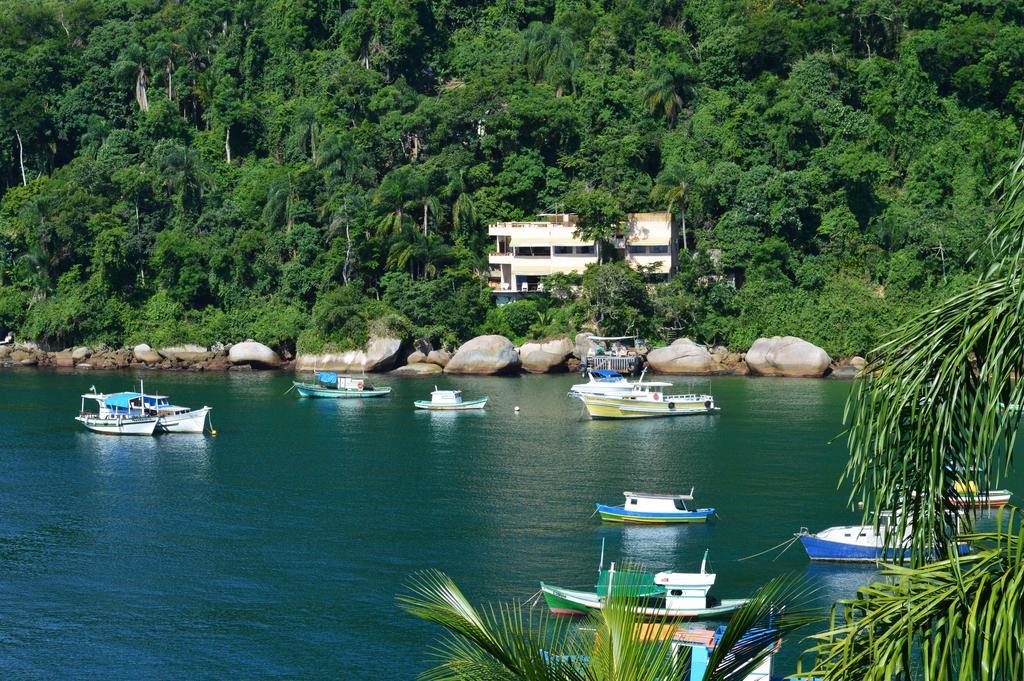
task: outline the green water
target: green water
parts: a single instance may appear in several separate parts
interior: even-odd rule
[[[777,573],[796,572],[822,588],[823,599],[850,594],[872,574],[865,568],[810,565],[798,544],[777,559],[737,560],[786,540],[803,525],[815,529],[856,520],[835,485],[845,461],[845,448],[828,442],[839,430],[847,382],[723,378],[711,384],[722,414],[631,422],[588,421],[565,391],[577,376],[439,379],[435,383],[491,398],[485,413],[432,413],[412,410],[412,400],[427,397],[434,379],[379,379],[395,387],[389,398],[360,401],[301,400],[286,392],[292,377],[282,374],[89,373],[10,370],[0,373],[0,671],[3,678],[225,678],[410,679],[430,665],[426,650],[441,632],[396,610],[394,596],[410,573],[423,568],[442,568],[476,601],[531,597],[542,580],[565,586],[593,584],[603,540],[608,560],[641,562],[652,568],[697,569],[703,549],[710,548],[719,597],[741,597]],[[72,420],[89,385],[108,391],[128,389],[141,375],[148,391],[169,394],[179,405],[210,405],[218,437],[178,435],[145,439],[88,434]],[[594,502],[620,503],[623,489],[681,492],[693,487],[699,504],[716,506],[721,519],[706,526],[647,527],[603,526],[592,516]],[[784,668],[793,664],[793,645],[780,657]]]

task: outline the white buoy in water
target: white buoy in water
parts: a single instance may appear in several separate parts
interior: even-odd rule
[[[514,412],[518,413],[520,410],[520,408],[517,404],[514,408]]]

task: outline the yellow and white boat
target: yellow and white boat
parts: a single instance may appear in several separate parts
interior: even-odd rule
[[[636,384],[631,392],[627,394],[584,395],[580,397],[592,418],[638,418],[718,413],[719,409],[715,404],[713,396],[706,394],[664,394],[663,389],[672,385],[672,383],[646,382]]]

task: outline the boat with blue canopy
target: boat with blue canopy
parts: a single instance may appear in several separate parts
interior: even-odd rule
[[[293,382],[293,387],[302,397],[319,398],[332,398],[336,399],[381,397],[391,393],[391,388],[387,386],[375,386],[369,383],[367,379],[340,375],[336,372],[314,371],[317,383]]]
[[[715,508],[689,508],[686,503],[694,500],[692,488],[690,494],[662,494],[624,491],[625,503],[617,506],[595,504],[602,521],[647,524],[704,523],[715,514]]]
[[[140,392],[98,393],[93,385],[91,393],[82,395],[82,406],[77,420],[90,430],[106,434],[141,435],[152,435],[159,432],[178,433],[201,433],[205,432],[210,407],[206,406],[196,409],[170,404],[168,396],[147,394],[140,382]],[[87,412],[84,405],[87,399],[96,401],[99,412]]]
[[[586,395],[620,395],[629,394],[637,383],[631,382],[627,378],[617,371],[606,369],[590,369],[587,371],[588,377],[588,382],[573,385],[569,391],[569,395],[579,397]],[[643,380],[643,374],[641,374],[640,384]]]

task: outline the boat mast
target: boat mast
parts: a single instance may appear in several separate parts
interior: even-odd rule
[[[701,574],[706,574],[706,564],[708,556],[709,550],[710,549],[706,549],[704,555],[702,559],[701,568]]]

